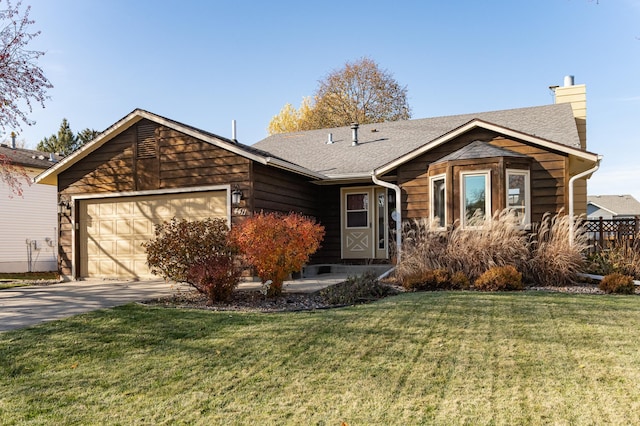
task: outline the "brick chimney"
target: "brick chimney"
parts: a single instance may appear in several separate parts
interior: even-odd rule
[[[555,87],[554,91],[556,104],[563,103],[570,103],[572,107],[582,149],[586,151],[586,118],[587,114],[586,101],[586,85],[574,85],[574,76],[569,75],[564,78],[564,85],[562,86]]]

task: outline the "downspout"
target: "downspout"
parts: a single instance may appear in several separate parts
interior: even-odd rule
[[[574,184],[576,180],[595,172],[599,169],[600,163],[602,159],[602,155],[598,155],[596,163],[594,167],[588,170],[578,174],[570,178],[569,183],[569,244],[572,247],[574,243]]]
[[[396,265],[400,263],[401,259],[401,245],[402,241],[401,234],[401,228],[402,216],[401,212],[402,208],[401,203],[401,191],[399,186],[385,181],[379,180],[376,175],[375,171],[372,171],[371,174],[372,180],[374,184],[390,189],[394,190],[395,193],[396,203],[395,202],[396,207],[397,217],[395,221],[396,223],[396,252],[397,256],[396,261]]]

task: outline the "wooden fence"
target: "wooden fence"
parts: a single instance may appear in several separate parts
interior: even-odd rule
[[[605,250],[615,243],[623,242],[626,244],[633,243],[635,239],[640,238],[640,215],[633,218],[617,219],[588,219],[584,224],[589,237],[590,250],[593,251]]]

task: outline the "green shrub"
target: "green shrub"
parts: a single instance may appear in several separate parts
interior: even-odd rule
[[[335,305],[349,305],[368,302],[399,293],[393,288],[379,282],[376,275],[372,272],[366,272],[359,276],[350,277],[344,282],[323,289],[317,292],[327,303]]]
[[[147,253],[147,261],[152,273],[177,282],[188,282],[188,271],[193,265],[201,263],[213,253],[230,254],[234,252],[228,241],[228,227],[225,219],[207,219],[199,221],[190,221],[174,218],[159,224],[155,225],[155,238],[143,244]]]
[[[488,270],[479,277],[474,283],[474,287],[480,290],[487,291],[498,291],[521,290],[523,289],[522,278],[522,274],[516,270],[516,268],[510,265],[500,267],[494,267]]]
[[[201,293],[206,294],[210,303],[213,303],[227,300],[239,283],[241,272],[240,268],[236,265],[233,256],[222,254],[212,254],[212,255],[191,266],[188,272],[188,282],[193,286]]]
[[[633,282],[633,277],[619,273],[615,272],[607,275],[603,278],[599,285],[600,290],[604,291],[604,292],[609,294],[613,293],[620,294],[635,294],[635,286]]]

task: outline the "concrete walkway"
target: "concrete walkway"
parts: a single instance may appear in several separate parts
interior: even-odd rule
[[[43,322],[55,320],[99,309],[108,308],[133,302],[168,296],[183,291],[191,291],[191,287],[185,284],[168,283],[162,280],[139,281],[86,280],[47,285],[38,285],[0,290],[0,332],[29,326]],[[311,292],[346,280],[347,273],[332,273],[285,282],[283,291],[293,293]],[[239,291],[261,290],[261,282],[242,282],[238,287]]]

